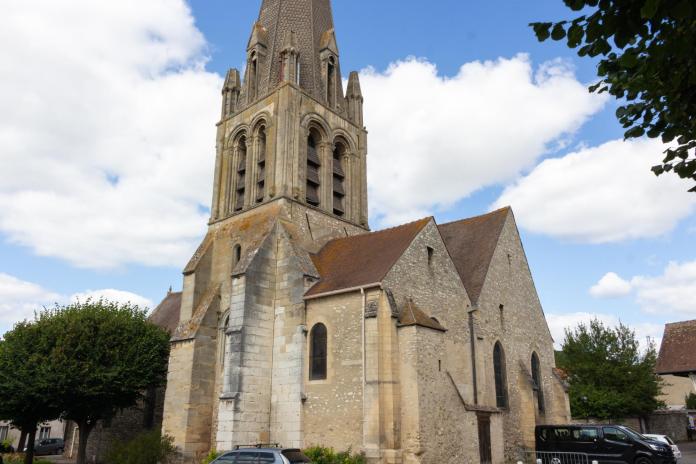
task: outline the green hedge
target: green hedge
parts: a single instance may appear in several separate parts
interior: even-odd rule
[[[175,452],[172,438],[167,436],[161,436],[160,432],[156,430],[141,434],[132,440],[128,442],[120,444],[116,444],[108,454],[106,462],[110,464],[164,464],[172,457]]]
[[[312,460],[312,464],[366,464],[365,456],[357,454],[352,454],[350,450],[343,452],[336,453],[332,448],[312,447],[303,451],[305,455]]]

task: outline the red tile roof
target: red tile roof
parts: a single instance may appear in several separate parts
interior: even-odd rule
[[[696,320],[675,323],[666,324],[664,333],[656,366],[656,373],[661,374],[686,375],[691,372],[696,373]]]
[[[159,305],[153,311],[148,318],[150,322],[165,329],[171,334],[173,334],[179,324],[182,292],[172,292],[170,291]]]
[[[472,303],[476,303],[481,293],[496,246],[508,215],[512,210],[508,207],[480,216],[462,220],[438,226],[442,237],[465,287]]]
[[[403,327],[410,326],[419,326],[428,328],[439,331],[445,332],[447,330],[437,320],[426,315],[413,301],[409,299],[401,310],[399,317],[399,326]]]
[[[432,218],[426,218],[400,226],[371,233],[336,239],[328,242],[312,259],[322,279],[306,292],[306,296],[314,296],[325,293],[381,282],[399,258],[406,250],[416,236]]]

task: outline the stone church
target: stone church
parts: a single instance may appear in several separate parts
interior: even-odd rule
[[[244,77],[236,68],[228,71],[222,93],[222,114],[217,126],[217,148],[211,216],[207,235],[185,269],[178,328],[173,333],[162,430],[173,437],[186,462],[194,462],[213,448],[226,451],[239,444],[278,443],[287,447],[326,446],[365,453],[369,463],[403,463],[504,462],[532,444],[534,424],[569,421],[569,407],[563,380],[555,369],[553,343],[522,246],[512,211],[508,208],[448,224],[439,224],[431,217],[374,233],[369,230],[367,189],[368,135],[363,123],[363,97],[357,72],[350,73],[345,91],[329,0],[263,0],[259,16],[250,33]]]

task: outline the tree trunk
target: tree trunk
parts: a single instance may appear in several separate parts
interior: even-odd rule
[[[26,445],[27,431],[23,428],[22,427],[20,437],[16,451],[19,453],[23,452]]]
[[[91,424],[86,420],[77,422],[78,428],[79,441],[78,446],[78,453],[76,461],[76,464],[86,464],[87,443],[89,435],[93,428],[93,424]]]
[[[25,454],[24,464],[33,464],[34,454],[34,448],[36,435],[36,431],[38,424],[34,424],[32,428],[29,429],[28,436],[27,450]]]

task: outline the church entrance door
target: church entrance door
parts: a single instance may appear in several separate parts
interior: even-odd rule
[[[477,418],[478,420],[478,428],[479,450],[481,464],[491,464],[492,460],[490,416],[490,414],[478,414]]]

